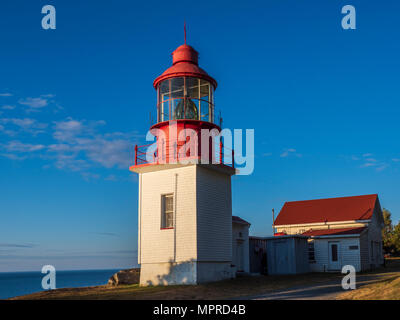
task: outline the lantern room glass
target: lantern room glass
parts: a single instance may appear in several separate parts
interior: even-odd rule
[[[161,122],[171,120],[188,119],[205,121],[210,122],[214,122],[214,112],[213,91],[213,87],[211,83],[202,79],[191,77],[178,77],[165,80],[160,83],[157,88],[158,94],[158,122]]]

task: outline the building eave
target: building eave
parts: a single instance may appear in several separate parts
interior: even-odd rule
[[[274,227],[277,228],[291,228],[300,227],[313,226],[322,225],[320,226],[327,225],[347,224],[358,223],[370,223],[371,221],[371,219],[366,219],[368,220],[358,220],[340,221],[322,222],[312,223],[294,224],[276,225],[275,223]]]

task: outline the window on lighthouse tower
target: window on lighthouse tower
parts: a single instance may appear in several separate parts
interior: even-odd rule
[[[169,194],[165,195],[161,195],[161,228],[173,228],[173,194]]]

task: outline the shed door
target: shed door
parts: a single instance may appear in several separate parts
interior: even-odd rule
[[[339,248],[339,242],[330,242],[328,243],[329,255],[328,253],[329,258],[329,262],[328,269],[331,270],[340,270]]]
[[[289,273],[288,254],[288,245],[287,241],[274,241],[274,253],[275,269],[275,273],[278,274],[287,274]]]
[[[243,263],[244,261],[243,245],[243,241],[241,240],[237,240],[236,254],[237,266],[237,271],[243,271],[244,269]]]

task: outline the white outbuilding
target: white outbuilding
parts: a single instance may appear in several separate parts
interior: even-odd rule
[[[300,235],[307,236],[309,245],[308,256],[311,271],[319,272],[340,271],[344,265],[352,265],[356,271],[361,271],[376,268],[384,263],[381,231],[384,224],[381,206],[377,194],[368,195],[303,201],[286,202],[280,212],[274,223],[277,235]]]

